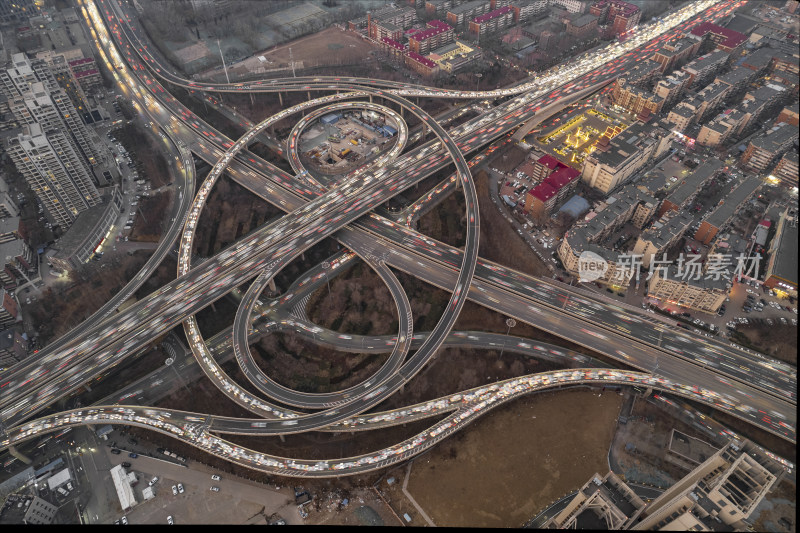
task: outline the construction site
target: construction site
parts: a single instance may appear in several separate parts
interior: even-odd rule
[[[320,173],[328,175],[338,175],[347,173],[377,157],[381,152],[390,148],[397,140],[398,126],[392,118],[372,110],[353,109],[326,114],[309,127],[299,138],[299,152],[302,162],[311,173]]]

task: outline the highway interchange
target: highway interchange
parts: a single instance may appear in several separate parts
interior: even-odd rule
[[[556,377],[531,376],[495,387],[463,401],[453,401],[455,413],[425,434],[378,454],[312,468],[302,461],[276,458],[252,461],[249,466],[279,473],[321,475],[357,473],[411,457],[497,404],[519,394],[559,383],[600,380],[640,383],[705,401],[794,441],[797,374],[787,366],[734,349],[724,343],[698,338],[651,319],[571,292],[569,288],[520,274],[477,258],[477,202],[464,155],[532,117],[542,106],[541,97],[558,98],[615,74],[611,67],[576,80],[591,70],[588,59],[550,74],[550,82],[534,81],[509,89],[456,95],[444,90],[404,86],[391,91],[369,87],[369,80],[281,80],[247,84],[203,85],[177,78],[146,51],[117,3],[99,1],[81,6],[109,64],[117,66],[114,75],[129,87],[156,123],[215,166],[184,213],[178,279],[111,319],[97,320],[81,340],[67,339],[45,349],[37,361],[3,376],[2,421],[7,433],[4,446],[65,424],[86,423],[84,415],[64,414],[22,425],[33,413],[108,369],[181,321],[202,369],[228,397],[259,415],[279,420],[240,421],[158,410],[158,415],[101,407],[85,416],[110,416],[124,424],[139,416],[137,423],[174,434],[205,450],[248,464],[248,453],[208,432],[278,434],[330,427],[356,427],[359,414],[384,400],[421,369],[447,337],[465,297],[545,329],[562,330],[565,316],[587,323],[564,337],[648,371],[657,366],[659,377],[635,373],[567,375]],[[451,302],[433,333],[403,366],[411,337],[410,324],[402,325],[393,352],[386,365],[358,391],[349,390],[330,395],[300,395],[279,387],[253,365],[247,351],[247,324],[261,289],[276,272],[305,249],[336,231],[335,237],[374,267],[392,290],[399,313],[408,305],[387,264],[452,292]],[[344,99],[366,96],[392,101],[415,114],[440,139],[418,147],[377,170],[360,170],[329,191],[320,186],[308,188],[308,178],[296,180],[244,150],[264,128],[301,110]],[[453,160],[467,200],[468,240],[464,253],[369,212],[385,201]],[[268,118],[233,143],[181,106],[147,72],[137,58],[144,58],[157,75],[175,85],[219,92],[335,89],[349,91],[308,101]],[[190,268],[192,234],[212,186],[223,171],[291,214],[251,234],[212,259]],[[191,315],[257,274],[258,278],[242,301],[234,327],[234,352],[253,383],[270,398],[289,405],[327,409],[314,415],[300,414],[250,395],[226,377],[209,353]],[[521,95],[448,132],[431,120],[420,107],[400,96],[490,97]],[[648,40],[644,31],[600,54],[614,69],[626,66],[615,58]],[[134,74],[127,69],[105,30],[107,18]],[[705,369],[688,361],[698,360],[698,340]],[[701,383],[707,386],[686,389],[678,383]],[[97,5],[114,9],[102,18]],[[690,5],[700,12],[714,2]],[[720,9],[709,9],[704,16],[720,16]],[[126,41],[141,46],[137,55]],[[748,383],[756,371],[755,388]],[[771,413],[770,423],[759,412]]]

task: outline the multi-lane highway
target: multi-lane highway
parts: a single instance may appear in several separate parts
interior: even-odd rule
[[[250,432],[273,434],[320,428],[352,418],[387,397],[415,374],[444,341],[466,296],[500,311],[500,299],[515,300],[510,313],[537,325],[547,316],[570,316],[587,321],[582,344],[603,347],[623,359],[679,374],[688,383],[698,383],[697,366],[688,362],[694,359],[696,347],[687,348],[687,357],[663,340],[697,342],[690,335],[663,328],[656,339],[648,336],[653,324],[631,327],[631,313],[610,311],[626,325],[607,327],[606,318],[593,320],[587,309],[600,304],[573,296],[569,290],[527,278],[504,268],[486,263],[486,281],[471,280],[477,264],[477,201],[463,154],[491,141],[539,111],[542,97],[558,98],[615,73],[612,69],[597,70],[598,63],[624,60],[624,53],[680,21],[678,14],[660,27],[647,29],[623,45],[617,45],[516,88],[480,94],[494,96],[523,95],[447,133],[422,110],[397,94],[455,96],[432,89],[408,87],[386,91],[335,78],[300,86],[293,81],[276,83],[265,89],[261,84],[203,85],[187,82],[161,68],[113,2],[97,2],[115,11],[106,10],[107,19],[123,50],[127,50],[127,61],[141,81],[130,85],[149,113],[178,135],[187,136],[192,150],[215,164],[211,175],[201,186],[188,215],[180,248],[180,278],[120,315],[115,322],[98,324],[82,343],[65,341],[46,353],[26,382],[20,379],[4,382],[2,418],[7,427],[15,425],[57,396],[108,369],[160,333],[185,319],[185,328],[199,362],[226,395],[261,415],[285,418],[274,422],[265,420],[250,428]],[[427,280],[452,292],[451,302],[439,323],[414,356],[384,379],[367,382],[361,394],[334,396],[345,403],[339,408],[301,417],[277,411],[229,381],[209,355],[191,315],[242,282],[263,271],[239,313],[239,350],[244,354],[249,313],[262,285],[286,263],[316,242],[338,230],[336,238],[380,266],[381,261],[416,275],[424,271]],[[233,144],[186,111],[143,71],[128,43],[139,44],[138,53],[156,73],[175,85],[225,92],[328,89],[351,91],[392,101],[415,114],[439,138],[377,170],[350,175],[331,191],[303,189],[304,180],[296,180],[242,151],[265,127],[304,108],[355,96],[332,95],[285,110],[261,123]],[[462,253],[371,214],[373,229],[345,226],[452,160],[456,163],[457,178],[467,197],[467,245]],[[292,213],[287,217],[256,232],[225,251],[190,270],[191,242],[194,229],[212,185],[225,169]],[[718,380],[716,371],[705,370],[704,382],[738,391],[731,394],[708,393],[720,409],[763,403],[785,412],[781,394],[795,401],[796,374],[774,382],[767,375],[753,396],[734,387],[749,388],[746,380],[736,385]],[[83,15],[94,22],[93,34],[99,38],[118,79],[133,80],[109,38],[95,3],[82,6]],[[753,366],[752,357],[719,343],[707,342],[708,350]],[[385,226],[399,241],[389,238],[376,247],[375,230]],[[630,353],[620,352],[618,337],[633,337],[638,334]],[[712,4],[695,3],[682,9],[685,18]],[[541,309],[529,302],[554,297],[563,301]],[[192,443],[204,447],[205,428]],[[351,474],[362,470],[363,464],[345,467]],[[748,414],[743,417],[765,426],[757,415]],[[461,425],[454,421],[437,436]],[[790,431],[782,435],[794,440],[794,420]],[[401,451],[418,453],[418,444]],[[756,361],[774,370],[776,363]],[[36,379],[32,391],[23,390]],[[482,408],[463,416],[467,420]],[[716,7],[705,14],[721,13]],[[576,79],[571,85],[551,90]],[[153,88],[152,97],[143,87]]]

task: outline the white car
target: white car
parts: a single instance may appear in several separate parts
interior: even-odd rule
[[[174,523],[172,515],[170,515],[167,517],[167,521],[168,525],[173,525]]]
[[[179,493],[183,494],[185,491],[183,485],[180,483],[178,483],[177,488]]]
[[[172,491],[173,495],[177,495],[178,494],[178,490],[176,485],[173,485],[172,487]]]
[[[220,476],[216,475],[211,475],[211,479],[217,481],[219,481],[221,479]]]
[[[158,481],[159,480],[158,476],[156,476],[149,482],[149,486],[151,486],[155,485]]]

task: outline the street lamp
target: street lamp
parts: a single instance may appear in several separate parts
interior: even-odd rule
[[[505,320],[505,322],[507,326],[507,330],[506,337],[510,334],[510,329],[516,326],[516,320],[510,317]],[[504,350],[506,340],[504,337],[503,343],[500,354],[500,357],[502,357]]]
[[[325,273],[325,276],[329,294],[329,299],[328,297],[329,304],[329,308],[332,308],[332,304],[330,286],[329,281],[328,272],[331,267],[331,263],[327,261],[323,261],[325,262],[322,262],[321,267]]]
[[[172,366],[174,362],[174,358],[170,357],[168,357],[165,361],[165,365],[172,368],[181,384],[186,390],[188,393],[190,389],[186,386],[177,370],[174,366]]]

